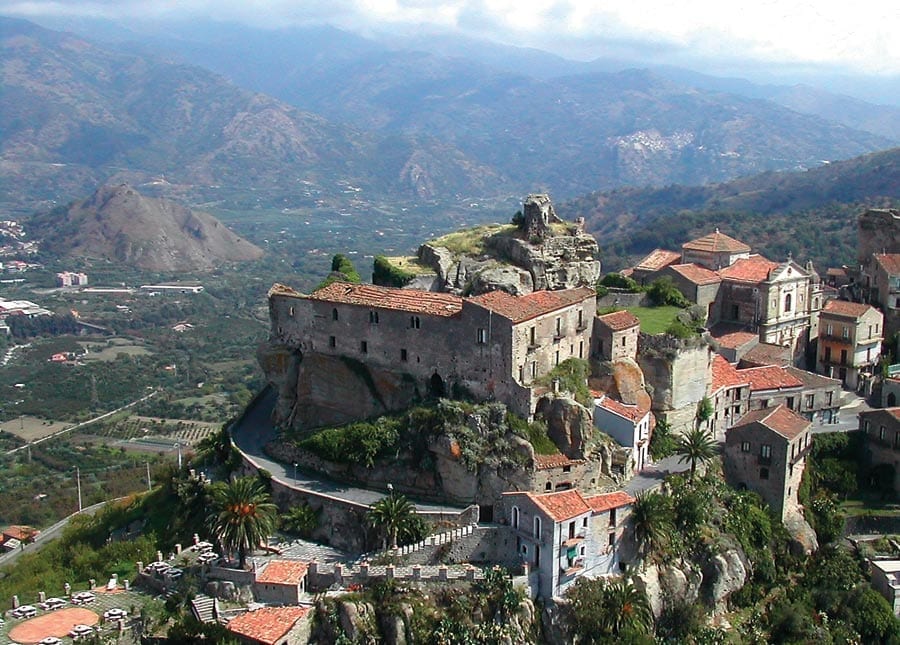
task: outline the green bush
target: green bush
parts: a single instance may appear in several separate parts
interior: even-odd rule
[[[642,290],[636,281],[619,273],[608,273],[600,280],[599,285],[604,287],[621,289],[633,292],[638,292]]]
[[[310,437],[299,442],[301,448],[306,449],[327,460],[339,463],[353,463],[372,467],[376,458],[386,453],[397,445],[400,434],[400,421],[395,417],[383,417],[371,422],[359,422],[340,427],[321,430]]]
[[[653,281],[647,289],[648,298],[657,306],[669,305],[684,308],[690,306],[690,303],[682,294],[675,285],[670,276],[663,276]]]
[[[536,381],[539,385],[550,387],[554,380],[558,380],[560,390],[572,393],[577,401],[590,409],[593,407],[593,397],[587,385],[587,379],[590,375],[590,365],[585,359],[569,358],[562,362],[547,374]]]
[[[533,447],[536,454],[545,455],[550,455],[559,454],[559,450],[555,443],[551,440],[547,434],[547,425],[541,421],[535,421],[530,423],[514,414],[507,412],[507,423],[512,431],[520,436],[527,438]]]
[[[352,262],[347,257],[342,254],[335,254],[332,259],[331,271],[343,274],[348,282],[352,282],[357,283],[361,282],[361,277]]]
[[[401,288],[409,283],[415,276],[415,275],[400,268],[391,263],[384,255],[379,255],[374,257],[373,270],[373,283],[378,285]]]

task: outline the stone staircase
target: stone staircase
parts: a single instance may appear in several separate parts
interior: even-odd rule
[[[216,622],[218,613],[216,600],[212,597],[202,594],[198,594],[191,602],[192,614],[202,623],[212,623]]]

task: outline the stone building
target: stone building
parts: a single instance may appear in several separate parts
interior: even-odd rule
[[[267,378],[280,392],[274,416],[277,424],[307,427],[344,423],[408,407],[413,401],[426,395],[441,396],[466,392],[480,400],[500,400],[520,416],[531,417],[536,402],[532,386],[558,364],[571,357],[588,358],[596,303],[596,291],[586,287],[555,291],[542,291],[516,297],[504,292],[491,292],[470,299],[444,293],[407,290],[363,284],[335,282],[307,295],[278,284],[269,291],[271,329],[269,341],[260,348],[259,358]]]
[[[713,405],[714,412],[709,422],[708,427],[716,440],[724,440],[726,431],[749,411],[750,379],[720,355],[716,355],[713,359],[709,398]]]
[[[717,228],[714,232],[682,244],[682,264],[688,264],[692,263],[700,265],[712,271],[716,271],[732,265],[738,260],[749,257],[751,249],[747,244],[723,234]]]
[[[783,521],[790,514],[799,513],[798,491],[812,439],[809,430],[812,423],[782,405],[748,412],[727,432],[723,466],[726,478],[732,485],[757,492],[770,506],[775,514]]]
[[[597,316],[593,326],[592,345],[592,355],[602,360],[613,361],[623,358],[635,359],[637,354],[640,325],[639,319],[629,312],[624,310]]]
[[[864,437],[864,459],[871,477],[885,480],[884,485],[891,485],[895,493],[900,493],[900,471],[897,467],[900,462],[900,407],[882,408],[859,413],[859,429]]]
[[[870,580],[873,588],[877,591],[888,601],[895,616],[900,616],[900,560],[870,560]]]
[[[682,254],[677,252],[658,248],[653,251],[635,265],[629,272],[629,276],[641,285],[647,285],[659,276],[660,272],[669,265],[680,263],[682,258]]]
[[[870,305],[838,300],[831,300],[824,306],[819,319],[819,334],[817,354],[817,372],[839,380],[847,387],[854,390],[867,389],[866,384],[880,358],[883,327],[883,314]]]
[[[243,613],[231,619],[227,625],[227,630],[243,644],[248,645],[299,645],[307,643],[311,632],[311,623],[315,613],[312,607],[283,606],[285,607],[264,607]]]
[[[308,563],[295,560],[272,560],[266,564],[264,568],[256,572],[253,590],[256,601],[267,604],[286,605],[296,605],[300,603],[301,597],[305,592],[308,569]]]
[[[867,288],[873,286],[875,254],[887,254],[900,253],[900,210],[894,209],[869,209],[860,215],[858,219],[857,240],[857,263],[861,270],[861,281],[863,286]]]
[[[639,472],[650,463],[649,444],[655,420],[649,406],[629,405],[617,400],[602,392],[594,392],[594,401],[593,420],[594,426],[610,436],[621,446],[632,449],[632,474]]]
[[[719,274],[699,264],[674,264],[665,268],[659,275],[671,277],[674,284],[689,301],[703,308],[707,316],[707,321],[716,319],[715,310],[715,305],[722,280]]]
[[[887,338],[900,331],[900,253],[879,253],[873,255],[871,266],[872,273],[871,278],[872,282],[869,301],[879,307],[884,315],[884,337]]]
[[[581,576],[596,577],[620,572],[623,549],[629,548],[622,537],[634,498],[623,492],[602,494],[586,498],[576,489],[552,493],[538,494],[527,492],[510,492],[503,495],[504,516],[516,538],[516,548],[522,561],[534,570],[539,579],[538,596],[544,599],[560,596]]]

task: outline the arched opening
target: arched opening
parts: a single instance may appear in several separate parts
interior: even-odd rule
[[[429,380],[429,394],[433,397],[438,398],[446,396],[446,387],[444,381],[439,374],[435,372]]]
[[[785,295],[784,306],[784,312],[792,312],[792,294],[789,293]]]
[[[897,401],[895,393],[892,392],[888,394],[887,399],[887,407],[894,407],[897,405]]]
[[[512,526],[515,530],[519,528],[519,511],[518,507],[514,506],[512,510]]]

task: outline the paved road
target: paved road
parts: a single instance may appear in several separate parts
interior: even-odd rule
[[[841,406],[839,417],[839,422],[835,424],[822,424],[818,420],[814,422],[811,431],[813,433],[847,432],[859,429],[858,413],[873,409],[867,403],[865,399],[851,392],[844,392],[842,396],[844,397],[844,402]]]
[[[689,463],[679,463],[679,456],[670,456],[659,461],[647,467],[625,484],[623,490],[633,496],[646,491],[659,487],[667,476],[676,473],[680,473],[689,470]]]
[[[347,485],[330,480],[321,475],[299,469],[295,470],[292,465],[278,462],[266,455],[263,449],[265,445],[276,436],[276,431],[271,421],[271,414],[276,398],[276,392],[270,389],[266,394],[258,398],[240,421],[231,428],[231,435],[239,450],[250,457],[254,462],[271,473],[274,479],[287,486],[299,491],[323,494],[347,501],[370,506],[385,497],[387,493]],[[412,501],[419,511],[454,514],[461,512],[463,508],[459,507]]]

